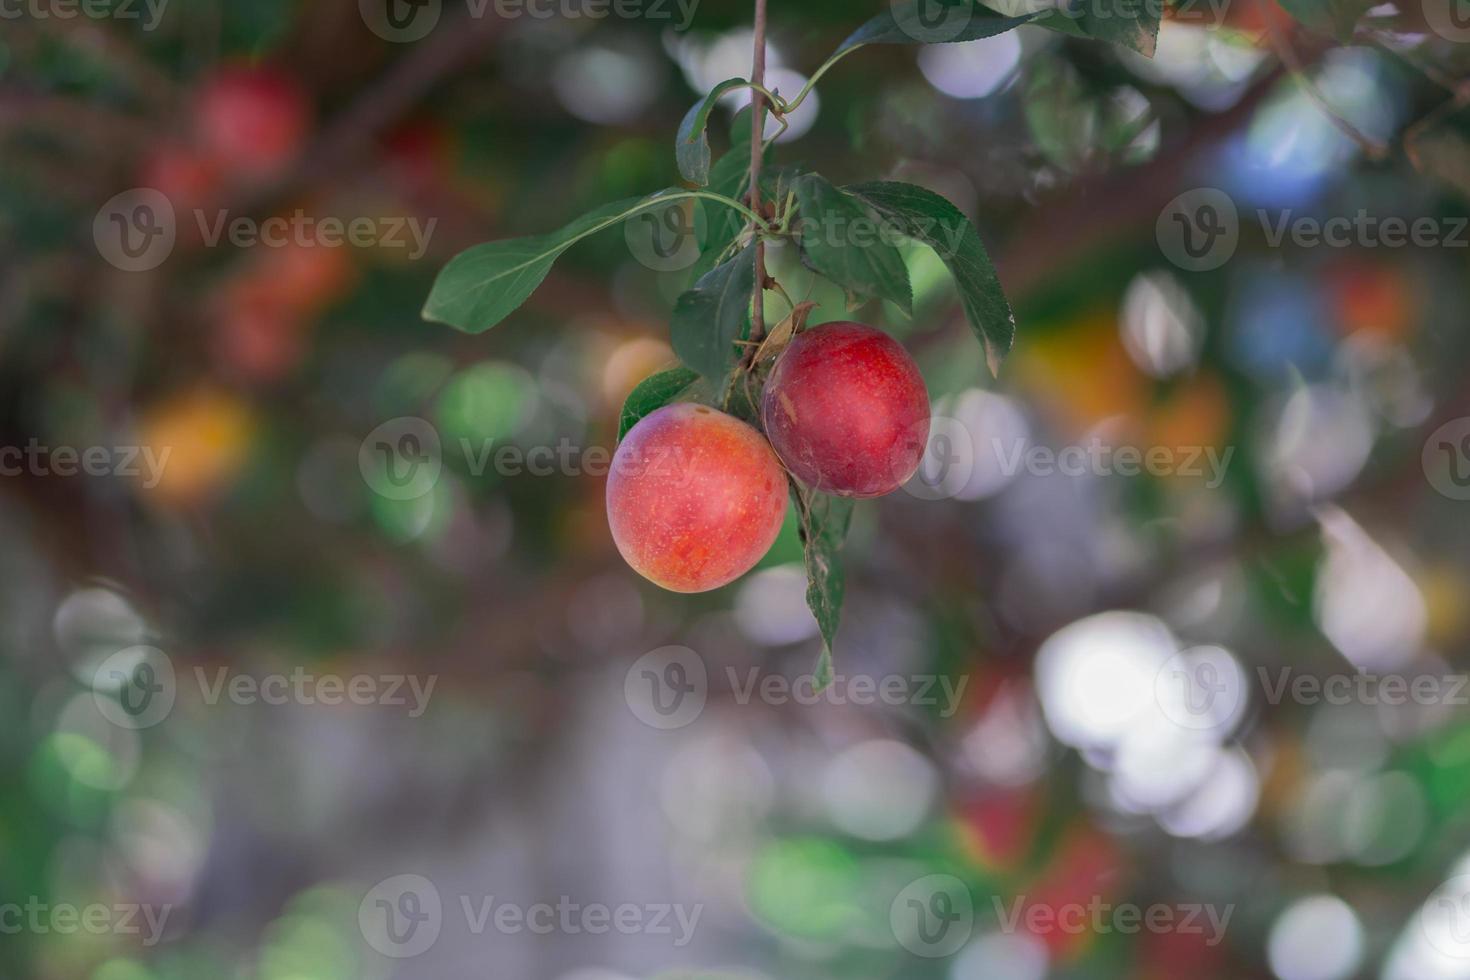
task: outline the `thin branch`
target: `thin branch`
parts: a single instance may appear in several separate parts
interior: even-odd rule
[[[766,0],[755,0],[753,62],[750,82],[755,89],[752,96],[751,149],[749,192],[751,209],[757,214],[761,214],[761,206],[759,181],[764,150],[764,120],[765,98],[763,94],[766,54]],[[754,248],[755,281],[753,290],[751,340],[758,341],[764,337],[765,329],[763,296],[766,277],[763,240],[757,238]]]
[[[1454,97],[1443,102],[1413,124],[1406,128],[1402,136],[1402,141],[1411,163],[1417,168],[1421,168],[1418,143],[1423,134],[1433,129],[1450,116],[1463,109],[1470,103],[1470,87],[1463,87],[1456,92]]]
[[[1359,146],[1363,153],[1371,160],[1382,160],[1387,158],[1390,152],[1390,146],[1370,137],[1339,113],[1324,97],[1316,84],[1306,72],[1300,59],[1274,17],[1267,17],[1267,28],[1273,44],[1282,63],[1310,101],[1329,119],[1337,129]]]
[[[1373,44],[1382,50],[1395,56],[1434,83],[1457,95],[1467,88],[1467,80],[1457,79],[1434,64],[1419,56],[1415,50],[1401,47],[1391,42],[1391,36],[1376,28],[1366,27],[1358,29],[1357,39]]]

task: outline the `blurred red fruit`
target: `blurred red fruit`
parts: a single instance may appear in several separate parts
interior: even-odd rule
[[[213,351],[223,372],[255,382],[270,382],[285,376],[300,363],[307,350],[307,336],[317,316],[351,288],[355,272],[346,248],[292,244],[279,248],[264,249],[223,285],[213,302]]]
[[[226,67],[202,84],[197,100],[195,121],[201,148],[219,167],[230,174],[249,179],[264,179],[277,176],[298,156],[310,126],[310,111],[305,93],[293,79],[267,67]]]
[[[247,381],[269,382],[281,379],[299,362],[304,352],[303,326],[298,320],[281,310],[265,306],[246,306],[226,311],[217,322],[214,337],[214,352],[224,372]]]
[[[179,213],[202,207],[215,197],[221,182],[219,169],[205,156],[191,147],[181,144],[165,144],[155,149],[145,161],[140,176],[140,185],[158,190],[168,198]],[[193,222],[182,222],[187,226],[192,226]]]
[[[961,845],[978,866],[992,872],[1010,871],[1016,868],[1026,856],[1039,826],[1038,815],[1040,807],[1035,791],[1028,787],[998,789],[966,799],[957,805],[955,814]]]
[[[1056,960],[1068,960],[1078,955],[1094,941],[1097,935],[1092,910],[1111,905],[1122,888],[1121,872],[1125,865],[1124,859],[1110,837],[1089,825],[1080,823],[1067,831],[1045,868],[1026,889],[1020,901],[1023,911],[1020,921],[1037,938],[1045,944]]]
[[[253,275],[277,297],[279,302],[291,310],[307,314],[317,313],[350,290],[355,278],[355,271],[349,251],[345,246],[302,245],[295,243],[265,251]]]
[[[1415,288],[1398,268],[1356,260],[1341,262],[1329,275],[1332,299],[1336,314],[1335,321],[1345,336],[1360,332],[1389,340],[1403,340],[1412,334],[1418,315]]]
[[[385,140],[385,157],[394,177],[413,188],[429,187],[443,172],[450,155],[451,136],[443,126],[431,120],[413,120],[393,131]]]

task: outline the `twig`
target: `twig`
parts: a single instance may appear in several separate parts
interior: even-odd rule
[[[1436,84],[1457,95],[1468,86],[1466,81],[1457,79],[1418,55],[1415,51],[1390,43],[1389,37],[1381,30],[1371,27],[1363,27],[1358,32],[1357,39],[1371,43],[1382,50],[1395,56]]]
[[[1470,88],[1462,88],[1456,92],[1454,97],[1440,104],[1405,130],[1402,139],[1407,156],[1416,168],[1420,167],[1418,142],[1422,135],[1437,126],[1446,118],[1470,104]]]
[[[751,209],[760,215],[761,209],[759,181],[764,150],[764,119],[765,97],[758,87],[752,93],[751,152],[749,191]],[[763,296],[766,277],[763,241],[758,237],[755,242],[754,263],[755,279],[752,302],[752,323],[750,337],[754,342],[764,338],[765,328]],[[755,0],[754,29],[754,48],[751,81],[754,86],[764,86],[766,51],[766,0]]]
[[[1300,59],[1287,38],[1283,36],[1280,26],[1274,17],[1267,17],[1267,28],[1273,44],[1283,64],[1308,98],[1342,133],[1359,146],[1367,158],[1376,161],[1386,159],[1391,151],[1389,146],[1370,137],[1340,114],[1324,97],[1316,84],[1307,74]]]

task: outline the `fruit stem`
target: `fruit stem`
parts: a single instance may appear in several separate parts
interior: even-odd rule
[[[766,0],[755,0],[753,31],[754,45],[751,79],[752,89],[752,129],[749,183],[750,208],[757,215],[761,214],[760,188],[759,181],[764,150],[764,86],[766,51]],[[752,321],[750,339],[757,342],[764,337],[765,329],[763,296],[766,278],[764,242],[757,236],[754,255],[755,277],[752,301]]]
[[[663,201],[682,198],[695,198],[714,201],[739,212],[748,219],[761,231],[768,233],[775,233],[776,229],[767,222],[758,212],[727,196],[714,192],[691,190],[680,190],[663,196],[658,200]]]
[[[814,88],[823,75],[845,56],[865,45],[857,44],[840,51],[831,56],[820,66],[794,98],[785,103],[785,112],[790,113],[795,111],[804,101]]]
[[[787,108],[786,104],[778,92],[774,92],[757,82],[746,83],[754,95],[759,94],[769,106],[770,111],[779,118],[784,116]]]

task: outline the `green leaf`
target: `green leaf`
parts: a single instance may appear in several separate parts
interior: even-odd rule
[[[445,323],[471,334],[489,330],[517,308],[539,287],[560,254],[581,238],[618,223],[640,211],[662,206],[665,202],[656,196],[650,198],[626,199],[600,207],[550,234],[488,243],[471,248],[452,259],[437,276],[421,316],[426,320]]]
[[[1162,7],[1158,0],[1107,0],[1110,8],[1099,10],[1093,6],[1101,0],[1085,0],[1073,11],[1049,11],[1037,21],[1039,26],[1070,36],[1086,37],[1121,45],[1150,58],[1155,54]]]
[[[850,498],[835,497],[808,490],[792,479],[789,489],[798,515],[800,537],[803,543],[808,585],[806,595],[808,605],[817,621],[823,640],[823,650],[814,673],[818,690],[825,689],[832,681],[832,646],[839,623],[845,592],[845,576],[840,561],[840,555],[850,524],[854,501]]]
[[[1026,76],[1023,111],[1030,134],[1044,158],[1051,164],[1068,172],[1078,172],[1100,148],[1100,112],[1090,87],[1084,83],[1081,76],[1069,63],[1057,61],[1039,62]]]
[[[731,148],[710,169],[709,190],[737,200],[743,199],[748,185],[752,110],[747,105],[737,113],[731,124]],[[700,257],[693,267],[693,278],[697,279],[715,267],[746,225],[746,218],[734,209],[721,209],[715,214],[706,209],[707,217]]]
[[[720,97],[733,88],[750,84],[746,80],[738,77],[725,80],[718,84],[698,103],[690,109],[681,122],[676,137],[676,161],[681,175],[687,180],[701,186],[709,183],[711,154],[706,132],[709,115]]]
[[[1345,45],[1352,42],[1358,22],[1372,4],[1363,0],[1280,0],[1280,5],[1297,21],[1314,32],[1332,37]]]
[[[645,416],[675,400],[699,381],[699,375],[688,367],[679,366],[661,371],[644,379],[629,394],[622,408],[617,439],[619,443],[631,428]]]
[[[730,134],[730,149],[711,167],[709,185],[710,190],[737,199],[742,198],[748,183],[753,109],[748,105],[738,111],[731,121]],[[772,152],[766,148],[765,160],[769,160]]]
[[[882,240],[882,227],[871,219],[856,201],[816,174],[806,174],[793,181],[800,216],[799,237],[803,258],[813,270],[841,286],[851,294],[866,297],[880,297],[893,302],[906,312],[912,312],[912,298],[907,269],[896,248]]]
[[[680,360],[717,384],[727,375],[735,360],[735,341],[745,335],[749,326],[749,312],[754,284],[754,246],[746,246],[733,258],[702,276],[692,289],[679,296],[675,304],[671,324],[673,347]]]
[[[1005,16],[974,0],[904,0],[863,24],[840,45],[832,57],[837,58],[858,47],[869,44],[915,44],[961,42],[991,37],[1038,19],[1041,13],[1030,13],[1019,16]]]
[[[1000,364],[1013,345],[1015,333],[1015,317],[1004,294],[997,274],[977,231],[963,213],[940,195],[919,186],[895,182],[871,182],[848,187],[847,191],[866,204],[905,235],[931,247],[950,270],[955,279],[966,316],[985,349],[987,362],[993,374],[998,373]]]

